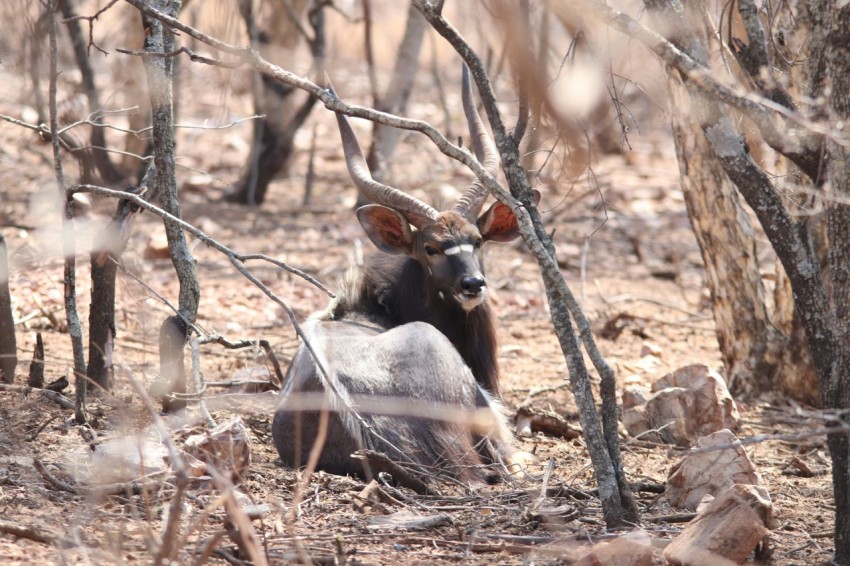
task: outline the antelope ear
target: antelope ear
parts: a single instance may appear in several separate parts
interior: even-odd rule
[[[359,221],[373,243],[384,252],[395,255],[402,254],[408,254],[412,249],[413,235],[410,225],[403,215],[396,211],[380,205],[367,205],[358,209],[356,213]]]
[[[512,210],[502,203],[497,201],[491,205],[489,209],[478,219],[477,225],[482,236],[486,241],[508,242],[514,240],[520,233],[517,220]],[[541,194],[538,190],[533,190],[533,198],[535,206],[539,203]]]

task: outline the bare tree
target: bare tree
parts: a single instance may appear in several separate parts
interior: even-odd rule
[[[285,168],[292,154],[294,136],[308,117],[316,101],[312,96],[299,97],[296,90],[258,73],[254,77],[253,87],[256,113],[264,118],[254,121],[251,149],[244,171],[227,200],[256,207],[263,203],[269,184],[280,171]],[[268,0],[261,4],[261,13],[255,15],[253,1],[243,0],[239,6],[252,44],[266,57],[288,67],[296,61],[296,50],[302,38],[307,40],[313,55],[314,75],[321,81],[323,76],[324,40],[323,10],[325,2],[321,0]],[[313,30],[310,36],[300,20],[305,12]]]
[[[441,14],[442,5],[420,0],[414,0],[414,4],[437,32],[447,40],[468,66],[477,86],[492,129],[510,191],[506,193],[490,175],[477,173],[485,185],[501,201],[511,206],[518,218],[522,236],[537,260],[542,273],[554,329],[567,364],[572,391],[579,409],[580,419],[599,486],[599,493],[606,524],[610,527],[639,523],[639,510],[627,483],[620,453],[615,375],[596,345],[588,321],[558,268],[553,244],[532,201],[533,194],[527,174],[522,165],[518,140],[508,133],[497,105],[492,85],[480,58],[461,35]],[[581,341],[601,378],[600,390],[602,399],[601,419],[597,411],[588,373],[579,345]],[[511,5],[504,5],[505,12],[511,11]],[[578,335],[573,327],[572,318],[578,328]],[[528,8],[528,4],[521,4],[518,9]],[[521,11],[516,17],[527,18]]]
[[[156,19],[143,15],[143,25],[145,29],[145,53],[144,60],[151,100],[155,175],[153,180],[154,190],[159,196],[162,209],[177,218],[181,218],[181,207],[178,198],[175,172],[174,123],[172,99],[173,58],[170,54],[174,51],[175,42],[173,31]],[[161,378],[168,383],[168,393],[186,393],[186,379],[183,355],[183,349],[197,314],[200,291],[196,265],[187,244],[183,231],[172,223],[164,223],[171,258],[179,281],[179,299],[178,312],[164,321],[160,330],[159,345]],[[163,12],[176,19],[181,7],[181,0],[166,0],[163,5]],[[163,399],[163,406],[166,411],[182,408],[186,403],[167,394]]]
[[[808,24],[806,92],[795,99],[784,80],[775,74],[767,46],[780,40],[766,32],[767,13],[762,14],[751,0],[737,2],[746,40],[739,38],[733,44],[747,88],[740,84],[728,85],[715,79],[711,69],[704,64],[707,48],[703,5],[695,3],[684,6],[676,0],[647,1],[656,28],[665,30],[669,40],[620,12],[598,2],[589,0],[579,3],[583,15],[590,14],[646,45],[666,63],[673,86],[687,93],[687,108],[707,143],[708,155],[687,165],[719,167],[757,217],[784,270],[795,300],[795,308],[818,379],[820,397],[828,427],[841,426],[850,406],[850,268],[850,210],[847,205],[850,188],[849,139],[844,130],[833,126],[850,118],[850,60],[846,50],[850,40],[850,11],[839,2],[826,0],[810,3],[765,4],[771,15],[790,9],[796,22]],[[742,133],[737,129],[736,111],[744,115],[755,125],[763,141],[790,162],[813,183],[815,202],[819,203],[827,225],[828,249],[822,259],[810,216],[797,214],[783,194],[786,188],[755,162]],[[850,439],[846,433],[836,431],[827,437],[831,457],[835,510],[835,562],[850,565]],[[736,209],[728,206],[724,221],[741,225],[737,217],[727,216]],[[720,248],[738,243],[722,240],[711,245]],[[558,8],[565,17],[575,17],[577,13]],[[750,348],[743,348],[745,358],[750,356]]]
[[[377,85],[373,83],[373,106],[378,110],[393,114],[404,114],[412,91],[419,66],[419,57],[427,23],[412,3],[409,8],[405,32],[398,50],[398,54],[390,81],[383,96],[377,96]],[[367,157],[367,162],[374,178],[380,182],[387,182],[387,164],[395,150],[401,135],[401,130],[374,122],[372,141]],[[375,66],[370,55],[371,51],[371,16],[365,8],[370,5],[368,1],[363,3],[367,25],[367,59],[371,69]],[[357,207],[368,203],[362,192],[358,196]],[[377,81],[373,76],[372,81]]]

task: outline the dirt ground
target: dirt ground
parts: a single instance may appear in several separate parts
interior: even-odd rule
[[[447,485],[438,497],[404,492],[402,503],[364,508],[357,502],[362,481],[319,473],[298,496],[299,474],[280,465],[269,432],[275,393],[243,394],[211,386],[204,395],[217,422],[241,415],[251,430],[252,462],[241,492],[266,511],[253,524],[273,562],[484,564],[570,563],[590,544],[606,537],[589,460],[581,439],[570,441],[538,434],[518,440],[521,447],[541,459],[530,479],[473,489]],[[86,495],[59,490],[35,471],[33,459],[42,461],[49,473],[68,482],[108,483],[128,480],[103,445],[125,454],[156,444],[157,430],[131,382],[150,388],[158,373],[157,337],[160,325],[177,299],[177,283],[170,260],[148,257],[164,236],[160,219],[145,213],[136,219],[117,288],[116,393],[89,402],[95,425],[95,442],[80,433],[71,413],[41,395],[0,392],[0,563],[148,563],[161,542],[175,486],[171,481],[154,482],[140,494]],[[662,129],[632,138],[632,151],[599,159],[594,166],[596,191],[585,180],[570,188],[544,178],[540,208],[554,237],[564,274],[583,305],[619,383],[645,385],[681,366],[700,362],[722,371],[699,253],[685,213],[671,141]],[[267,202],[256,210],[221,201],[245,161],[250,125],[222,130],[181,130],[177,146],[184,218],[220,242],[242,253],[265,253],[307,272],[332,286],[358,256],[375,252],[350,209],[356,195],[342,162],[332,116],[319,107],[296,141],[297,153],[287,176],[272,184]],[[0,229],[8,242],[19,361],[16,383],[25,383],[37,331],[45,340],[47,381],[71,374],[72,359],[63,308],[60,228],[50,148],[30,131],[3,121],[0,125]],[[505,402],[510,412],[524,403],[557,412],[579,426],[564,361],[551,328],[542,285],[534,259],[520,242],[487,249],[488,283],[498,315]],[[830,560],[833,507],[828,473],[806,478],[795,475],[789,463],[796,456],[821,473],[829,464],[823,441],[816,437],[805,443],[771,441],[747,448],[772,498],[779,527],[770,533],[765,561],[775,564],[817,564]],[[202,286],[198,325],[231,339],[267,339],[285,363],[298,345],[284,312],[233,269],[222,254],[192,240]],[[200,483],[182,501],[176,563],[188,564],[202,561],[240,563],[239,551],[223,530],[227,511],[215,491]],[[433,203],[449,200],[454,186],[466,187],[470,176],[419,138],[406,138],[391,170],[396,184]],[[250,270],[292,307],[301,321],[328,300],[321,290],[267,263],[249,262]],[[625,465],[630,481],[661,485],[679,455],[668,447],[624,438]],[[262,354],[202,345],[201,366],[205,382],[228,381],[268,367]],[[739,404],[743,422],[739,437],[799,431],[805,424],[790,405]],[[99,202],[77,221],[78,298],[85,329],[90,292],[88,254],[111,202]],[[663,518],[676,512],[665,507],[656,492],[638,492],[644,523],[659,550],[684,527]],[[0,112],[20,118],[26,111],[20,78],[4,69]],[[166,425],[177,440],[203,429],[196,408],[182,417],[166,417]],[[544,470],[550,459],[555,461],[545,505],[562,509],[545,521],[534,513]],[[310,205],[302,204],[311,134],[317,128],[316,180]],[[432,526],[416,531],[385,519],[401,511],[434,519]],[[413,104],[410,114],[439,123],[442,115],[435,106]],[[601,337],[605,325],[618,319],[622,333]],[[163,464],[148,453],[145,472],[157,472]],[[250,114],[249,100],[244,95],[233,112]],[[44,537],[14,535],[13,525]],[[658,355],[644,355],[647,342],[657,347]],[[362,139],[368,139],[368,127],[356,124]],[[185,119],[201,120],[187,109]],[[66,159],[71,179],[75,167]]]

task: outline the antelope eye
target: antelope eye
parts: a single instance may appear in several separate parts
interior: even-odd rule
[[[429,246],[425,246],[425,251],[428,256],[434,256],[438,254],[438,251],[434,248]]]

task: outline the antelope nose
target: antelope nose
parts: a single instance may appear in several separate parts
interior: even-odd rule
[[[482,288],[486,285],[484,278],[480,276],[473,276],[464,278],[461,283],[463,289],[466,293],[476,295],[480,293]]]

